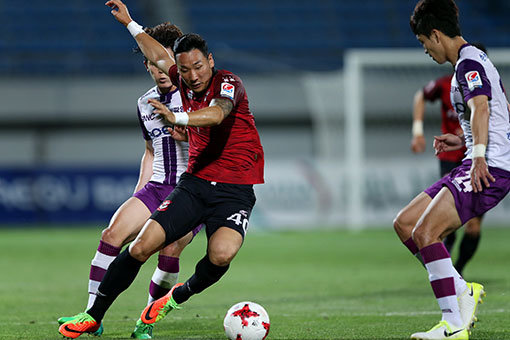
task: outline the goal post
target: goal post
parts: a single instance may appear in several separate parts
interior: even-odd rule
[[[438,72],[452,72],[451,65],[445,65],[450,69],[441,68],[424,53],[423,49],[354,49],[345,51],[344,58],[344,135],[345,155],[344,160],[346,168],[347,186],[349,195],[346,201],[346,222],[349,227],[355,229],[361,228],[366,224],[365,199],[368,194],[365,190],[366,162],[366,142],[365,121],[368,103],[372,105],[372,110],[376,111],[369,88],[372,84],[367,79],[367,74],[372,69],[386,69],[382,77],[388,77],[388,82],[379,79],[381,90],[386,93],[379,97],[387,100],[379,103],[387,108],[380,108],[383,112],[391,109],[392,102],[403,101],[398,95],[399,90],[415,91],[421,88],[416,84],[426,85],[426,81],[433,79],[416,75],[416,83],[413,78],[413,70],[435,66]],[[510,77],[510,49],[493,49],[489,48],[489,57],[499,70],[504,83],[506,78]],[[397,78],[392,75],[392,70],[402,70],[406,70],[406,77],[412,80],[412,90],[408,84],[400,83]],[[408,106],[408,119],[410,120],[412,98],[407,94],[405,99]],[[506,83],[510,85],[510,78]]]

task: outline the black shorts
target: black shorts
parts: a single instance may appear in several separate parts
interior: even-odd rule
[[[206,224],[206,233],[208,238],[219,228],[223,226],[236,230],[244,237],[248,227],[250,215],[256,200],[254,192],[253,185],[233,184],[211,182],[183,172],[174,191],[167,197],[153,214],[151,218],[159,223],[164,229],[166,233],[166,244],[170,244],[184,236],[196,226],[202,223]]]
[[[447,174],[448,174],[455,168],[461,165],[462,163],[462,161],[456,162],[440,160],[440,173],[441,177],[443,177]]]

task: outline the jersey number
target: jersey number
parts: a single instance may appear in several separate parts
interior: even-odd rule
[[[471,177],[469,173],[468,175],[460,177],[455,178],[454,180],[461,186],[462,186],[462,191],[465,192],[472,192],[473,190],[471,183]]]
[[[245,235],[248,228],[249,221],[247,217],[245,216],[247,215],[246,211],[242,210],[239,212],[234,214],[227,218],[227,220],[232,221],[238,226],[242,225]]]

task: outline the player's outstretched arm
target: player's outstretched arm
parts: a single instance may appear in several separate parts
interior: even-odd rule
[[[494,177],[489,172],[485,157],[486,147],[488,140],[488,133],[490,110],[489,111],[488,97],[484,95],[478,95],[468,100],[468,105],[471,111],[471,116],[470,120],[473,142],[471,176],[471,184],[475,193],[483,190],[482,183],[486,187],[490,187],[490,183],[495,181]]]
[[[162,103],[155,99],[149,99],[148,101],[154,108],[153,112],[162,116],[169,122],[172,124],[184,126],[205,127],[218,125],[229,115],[233,108],[233,104],[230,100],[223,98],[214,98],[211,102],[209,106],[189,113],[181,112],[173,113]]]
[[[434,136],[433,146],[435,150],[436,155],[443,152],[453,151],[462,148],[465,144],[464,137],[453,134],[448,133],[440,136]]]
[[[423,122],[425,111],[425,101],[424,97],[423,90],[419,89],[415,94],[413,101],[413,118],[412,133],[411,150],[415,153],[421,153],[425,151],[426,147],[426,143],[423,131]]]
[[[175,63],[173,59],[165,48],[156,40],[144,32],[142,26],[133,21],[129,13],[127,6],[120,0],[110,0],[104,3],[112,9],[111,12],[115,19],[128,28],[129,31],[135,39],[145,57],[155,65],[163,72],[168,75],[169,68]]]

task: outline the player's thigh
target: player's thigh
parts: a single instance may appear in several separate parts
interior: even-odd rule
[[[145,224],[142,229],[138,234],[133,242],[130,244],[129,249],[130,254],[136,259],[140,261],[144,262],[153,254],[161,249],[165,246],[166,236],[164,228],[156,221],[149,219]]]
[[[453,231],[457,229],[462,225],[456,207],[454,198],[448,187],[443,187],[426,208],[413,230],[413,238],[419,249],[420,249],[433,243],[440,242],[445,237]]]
[[[184,237],[198,225],[202,223],[205,206],[201,198],[195,194],[194,183],[188,182],[182,185],[181,181],[176,188],[152,215],[151,218],[159,223],[165,231],[166,235],[166,246]]]
[[[145,204],[141,202],[138,198],[131,197],[119,207],[112,217],[108,227],[103,231],[102,240],[110,244],[120,247],[134,239],[143,226],[146,221],[150,217],[151,213]]]
[[[474,217],[465,223],[464,227],[465,229],[465,233],[469,234],[470,235],[476,235],[480,234],[481,226],[482,216]]]
[[[207,209],[205,222],[206,228],[206,232],[208,239],[221,227],[225,227],[236,231],[244,238],[248,230],[250,216],[256,201],[256,198],[253,190],[253,186],[249,185],[242,185],[218,183],[213,195],[209,199],[209,204]]]
[[[227,266],[233,259],[241,247],[243,242],[243,236],[237,231],[231,228],[221,226],[211,236],[208,241],[208,255],[211,262],[216,265],[221,266]]]
[[[412,236],[412,232],[418,221],[427,208],[430,203],[431,203],[432,199],[427,193],[421,192],[407,205],[398,213],[394,221],[394,228],[401,240],[403,242],[407,240]]]

